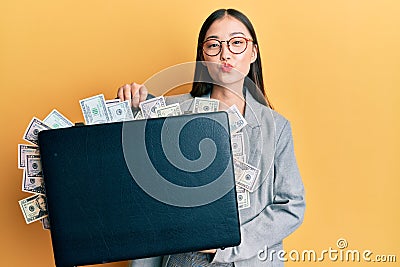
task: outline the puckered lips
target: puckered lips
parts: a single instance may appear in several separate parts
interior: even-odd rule
[[[233,69],[233,66],[231,64],[227,63],[222,63],[220,67],[221,71],[224,72],[228,73],[232,71],[231,70]]]

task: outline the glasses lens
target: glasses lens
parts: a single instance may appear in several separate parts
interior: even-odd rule
[[[207,40],[207,41],[203,43],[203,49],[206,54],[210,56],[214,56],[218,54],[219,54],[221,48],[221,44],[218,40],[210,39],[212,40]]]
[[[245,51],[247,47],[247,39],[242,37],[235,37],[229,40],[229,49],[230,49],[232,53],[239,54]]]

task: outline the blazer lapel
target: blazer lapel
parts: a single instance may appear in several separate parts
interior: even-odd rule
[[[275,124],[271,109],[263,104],[258,102],[246,88],[245,93],[246,104],[245,111],[245,119],[248,124],[243,130],[245,138],[245,147],[249,150],[247,158],[249,164],[259,169],[260,169],[260,174],[252,189],[255,190],[264,182],[270,172],[271,171],[274,157],[275,145]]]

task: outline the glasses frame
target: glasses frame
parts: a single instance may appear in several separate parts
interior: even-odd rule
[[[238,55],[236,54],[241,54],[245,52],[247,50],[248,44],[249,41],[253,42],[253,40],[249,38],[241,36],[236,36],[234,37],[233,37],[228,40],[222,41],[215,38],[211,38],[204,41],[201,44],[203,52],[207,55],[213,57],[213,56],[217,56],[221,53],[222,49],[222,43],[226,42],[228,50],[232,53]],[[236,38],[240,38],[245,40],[246,41],[246,45],[243,51],[239,53],[233,52],[230,47],[230,41]],[[217,54],[213,55],[211,55],[206,52],[204,48],[204,44],[210,40],[214,40],[220,43],[219,50]]]

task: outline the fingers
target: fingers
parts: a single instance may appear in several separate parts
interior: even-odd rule
[[[131,85],[127,84],[119,88],[117,94],[118,98],[122,101],[129,100],[129,102],[131,102],[132,96],[132,90]]]
[[[123,90],[121,86],[119,89],[118,87],[117,96],[121,101],[124,101]]]
[[[139,88],[141,88],[136,85],[138,84],[132,83],[131,86],[132,90],[131,91],[132,95],[132,99],[131,104],[134,108],[138,108],[139,104]]]
[[[134,89],[131,85],[127,84],[123,86],[123,92],[125,100],[130,100],[132,99],[134,94],[135,94]]]
[[[144,85],[140,84],[133,83],[132,85],[131,83],[132,89],[132,106],[136,108],[138,108],[140,103],[146,100],[148,93],[147,89]]]
[[[140,102],[142,102],[146,100],[148,93],[147,88],[143,85],[135,83],[131,83],[133,84],[126,84],[118,89],[117,95],[120,100],[122,101],[129,100],[130,105],[134,107],[134,108],[138,108]]]
[[[146,100],[148,95],[148,91],[146,87],[145,86],[141,86],[139,90],[139,101],[142,102]]]

